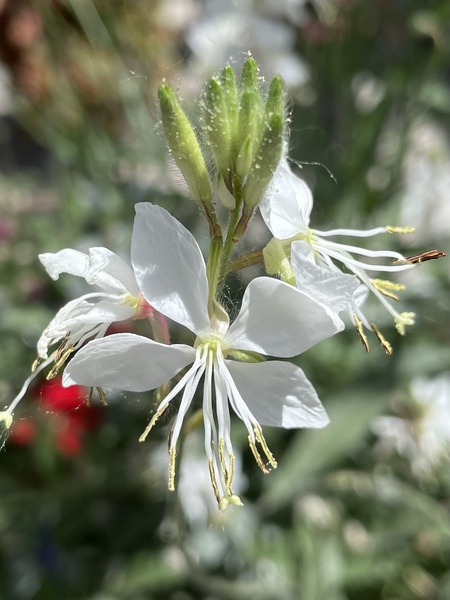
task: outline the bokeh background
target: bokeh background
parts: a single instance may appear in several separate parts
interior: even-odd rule
[[[409,255],[435,248],[448,252],[450,233],[450,5],[447,0],[62,0],[0,0],[0,407],[8,405],[29,373],[38,337],[58,308],[86,288],[69,276],[51,282],[37,258],[39,252],[104,245],[127,258],[136,201],[161,203],[201,237],[205,230],[174,166],[170,164],[160,130],[155,92],[163,79],[177,89],[194,124],[199,122],[198,98],[207,77],[229,61],[238,68],[250,50],[267,79],[280,72],[288,86],[291,112],[290,154],[315,192],[313,225],[320,228],[408,224],[418,228],[415,235],[373,241]],[[142,445],[137,442],[155,402],[151,393],[110,395],[108,407],[85,407],[83,388],[62,389],[58,380],[36,382],[16,412],[16,423],[0,453],[0,598],[7,600],[392,600],[448,600],[450,596],[450,269],[447,258],[424,264],[396,279],[407,285],[401,308],[417,313],[417,324],[401,338],[376,302],[370,308],[373,318],[395,349],[389,358],[374,341],[367,355],[352,328],[305,353],[298,361],[310,377],[330,415],[332,424],[322,431],[265,430],[280,468],[266,477],[256,468],[239,423],[233,427],[242,470],[237,486],[246,506],[218,513],[212,501],[199,431],[186,437],[178,493],[168,493],[166,483],[168,418]],[[243,285],[236,279],[230,283],[230,297],[238,297]],[[255,236],[265,234],[256,224]]]

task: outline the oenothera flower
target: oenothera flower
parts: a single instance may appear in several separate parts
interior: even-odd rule
[[[312,193],[306,183],[292,172],[287,161],[282,160],[259,207],[262,215],[274,238],[264,250],[267,272],[279,271],[281,262],[277,256],[290,257],[292,268],[298,287],[327,303],[338,312],[346,308],[350,311],[354,323],[367,350],[368,346],[362,325],[373,330],[386,351],[391,354],[391,347],[374,324],[369,322],[362,312],[361,307],[364,292],[370,290],[393,317],[398,332],[403,335],[406,326],[414,324],[414,314],[409,312],[398,313],[388,299],[398,300],[396,292],[403,290],[404,286],[386,280],[370,278],[366,271],[395,272],[413,267],[400,253],[388,250],[373,251],[358,246],[335,242],[330,239],[336,236],[349,236],[365,238],[384,233],[410,233],[412,228],[379,227],[369,230],[337,229],[321,231],[309,227],[310,216],[313,205]],[[356,257],[361,256],[371,259],[394,259],[398,264],[375,264]],[[341,273],[334,261],[344,265],[354,276]]]
[[[169,440],[169,489],[174,489],[176,447],[183,421],[203,377],[203,414],[205,434],[205,446],[213,488],[220,507],[224,508],[230,503],[241,503],[232,489],[234,457],[230,433],[230,407],[245,424],[251,449],[260,468],[265,472],[277,465],[264,440],[261,425],[272,425],[289,428],[302,427],[323,427],[329,420],[313,388],[300,368],[288,362],[275,361],[252,363],[232,360],[253,353],[282,357],[297,355],[343,328],[343,324],[330,309],[283,282],[265,277],[256,278],[247,286],[239,315],[230,326],[227,314],[217,303],[214,315],[208,313],[208,283],[205,263],[195,239],[178,221],[162,208],[145,203],[137,204],[132,241],[132,260],[139,288],[147,302],[167,317],[191,330],[196,337],[193,347],[183,344],[165,345],[134,334],[119,334],[92,341],[82,348],[66,367],[63,381],[66,386],[75,383],[91,386],[104,386],[136,391],[142,391],[157,388],[191,365],[159,405],[140,441],[142,441],[176,396],[182,391],[181,401]]]
[[[26,393],[30,384],[37,375],[50,364],[55,363],[47,375],[47,379],[54,378],[62,366],[73,352],[82,346],[88,339],[103,337],[111,323],[132,318],[151,316],[155,313],[140,294],[133,269],[117,255],[105,248],[97,247],[89,250],[89,254],[71,249],[64,249],[56,253],[47,253],[39,255],[40,260],[51,277],[56,281],[61,273],[66,273],[84,278],[88,284],[96,285],[103,291],[86,294],[69,302],[60,310],[46,328],[37,343],[38,357],[33,366],[31,375],[25,381],[20,392],[5,411],[0,412],[0,422],[9,428],[12,423],[15,408]],[[61,341],[55,351],[48,355],[49,347]]]
[[[47,360],[49,347],[63,340],[55,353],[54,374],[71,353],[81,347],[88,339],[103,337],[111,323],[125,320],[138,316],[144,316],[145,310],[151,310],[140,294],[133,269],[116,254],[103,247],[90,248],[89,255],[73,249],[65,249],[55,253],[47,253],[39,255],[40,260],[52,278],[57,281],[61,273],[66,273],[84,278],[88,284],[97,286],[102,290],[84,295],[67,303],[56,315],[44,331],[37,344],[39,358]]]

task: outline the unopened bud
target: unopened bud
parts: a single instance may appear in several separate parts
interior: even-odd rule
[[[245,143],[246,143],[249,137],[254,152],[258,146],[262,136],[261,126],[263,122],[264,114],[264,110],[259,89],[245,91],[242,93],[238,121],[238,129],[235,141],[235,151],[237,156],[240,153]],[[248,175],[248,170],[243,175]]]
[[[236,208],[236,201],[234,196],[232,195],[227,187],[221,174],[219,173],[217,181],[217,196],[220,202],[227,210],[232,211]]]
[[[212,78],[209,82],[206,89],[204,99],[204,116],[205,128],[208,140],[216,161],[218,171],[226,175],[227,172],[230,167],[230,158],[231,138],[226,101],[226,97],[223,91],[220,81],[216,78]]]
[[[241,147],[237,157],[236,164],[236,172],[238,176],[242,178],[247,175],[250,170],[253,160],[253,148],[252,139],[250,135],[249,135]]]
[[[227,109],[228,119],[231,139],[234,139],[237,131],[239,109],[235,76],[234,71],[230,65],[226,65],[223,70],[221,79],[225,102]]]
[[[160,104],[163,129],[171,152],[187,183],[193,198],[198,202],[204,205],[211,203],[213,188],[199,144],[193,129],[186,115],[180,106],[172,89],[166,85],[161,85],[158,91],[158,96]]]

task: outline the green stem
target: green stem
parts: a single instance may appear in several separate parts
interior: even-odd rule
[[[208,284],[208,312],[210,317],[212,317],[214,313],[214,302],[218,289],[221,272],[221,266],[223,250],[223,240],[221,236],[216,236],[212,239],[209,254],[206,268]]]
[[[236,206],[230,217],[230,219],[226,236],[222,251],[220,270],[218,281],[218,292],[224,283],[225,276],[229,270],[227,268],[229,259],[235,243],[233,239],[235,230],[241,216],[243,201],[243,191],[240,179],[235,177],[233,186],[236,203]]]
[[[229,263],[226,269],[227,274],[235,271],[260,264],[262,264],[264,260],[263,257],[263,253],[261,249],[257,249],[245,254],[241,256]]]

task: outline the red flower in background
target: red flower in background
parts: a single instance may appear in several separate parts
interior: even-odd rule
[[[39,402],[41,407],[48,415],[47,423],[53,440],[57,449],[62,455],[67,457],[80,455],[83,451],[83,436],[88,432],[93,432],[99,428],[102,418],[101,409],[97,406],[87,406],[86,399],[88,391],[85,387],[76,385],[63,388],[60,377],[53,380],[46,381],[36,388],[34,395]],[[9,438],[10,443],[23,446],[33,443],[38,435],[39,423],[36,419],[26,418],[17,421],[13,424]]]

